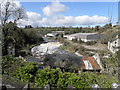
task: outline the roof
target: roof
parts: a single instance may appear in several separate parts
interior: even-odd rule
[[[95,35],[99,33],[77,33],[68,35],[69,36],[82,36]]]
[[[55,36],[59,34],[60,33],[54,32],[52,33],[48,33],[47,36]]]
[[[87,70],[100,70],[101,68],[100,67],[94,58],[95,57],[83,57],[83,60],[82,69]]]

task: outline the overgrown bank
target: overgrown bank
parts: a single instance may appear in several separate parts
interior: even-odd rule
[[[82,72],[78,74],[79,73],[62,72],[60,68],[54,69],[39,69],[40,65],[36,63],[31,63],[25,62],[25,61],[21,59],[17,59],[11,56],[4,56],[2,65],[4,65],[3,70],[3,75],[6,74],[23,82],[28,83],[32,83],[31,89],[32,88],[34,87],[38,88],[46,86],[48,84],[51,86],[49,87],[62,88],[67,88],[68,85],[71,85],[75,87],[76,88],[90,88],[93,86],[91,85],[97,84],[102,88],[111,88],[112,84],[113,83],[117,83],[117,79],[113,78],[115,77],[110,77],[109,75],[105,74],[94,73]],[[16,69],[13,69],[14,68]]]

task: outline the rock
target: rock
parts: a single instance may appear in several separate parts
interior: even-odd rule
[[[119,87],[120,88],[120,84],[114,83],[112,83],[112,88],[118,88]],[[119,90],[120,90],[120,89],[119,89]]]
[[[80,57],[73,53],[62,51],[61,51],[51,54],[46,55],[45,60],[44,58],[44,62],[46,66],[50,66],[58,68],[81,68],[82,64],[82,57]]]
[[[48,83],[45,87],[44,85],[44,90],[50,90],[50,85]]]
[[[22,90],[29,90],[30,86],[29,84],[26,84]]]
[[[8,85],[2,84],[1,83],[0,88],[1,86],[3,90],[6,90],[8,88],[17,88],[11,85],[10,85],[6,84]]]
[[[58,52],[58,48],[63,44],[61,44],[58,42],[50,42],[42,44],[41,44],[38,46],[36,46],[31,49],[31,54],[32,52],[33,56],[38,56],[36,57],[42,56],[48,54],[52,54],[56,52],[57,50]]]
[[[92,86],[93,89],[100,88],[98,84],[95,84],[93,85]]]

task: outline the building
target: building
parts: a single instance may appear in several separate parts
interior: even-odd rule
[[[60,34],[56,32],[52,32],[54,33],[49,33],[44,36],[46,37],[50,37],[53,38],[51,37],[55,38]]]
[[[101,70],[100,66],[97,62],[94,57],[83,57],[82,71],[85,71],[83,72],[88,71],[96,71],[100,72]]]
[[[114,55],[119,49],[120,51],[120,38],[119,37],[120,35],[118,35],[110,41],[108,43],[108,48]]]
[[[51,37],[56,38],[60,35],[63,34],[64,36],[64,31],[53,31],[50,33],[48,33],[44,36],[47,37]]]
[[[76,33],[74,34],[68,35],[64,35],[64,39],[65,38],[69,40],[73,40],[76,39],[78,41],[82,40],[82,41],[86,42],[99,40],[100,39],[104,37],[104,35],[96,33]]]

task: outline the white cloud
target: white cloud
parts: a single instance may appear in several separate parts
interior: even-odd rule
[[[40,14],[33,12],[27,12],[28,19],[27,20],[23,19],[22,19],[17,23],[21,26],[29,25],[36,26],[74,26],[78,25],[76,26],[81,25],[90,25],[103,24],[108,22],[109,20],[109,18],[101,16],[96,15],[92,16],[90,16],[86,15],[73,17],[74,16],[61,16],[63,15],[59,16],[56,16],[52,18],[42,18]]]
[[[67,7],[64,5],[58,2],[52,2],[52,4],[47,6],[43,8],[43,13],[47,16],[51,16],[57,13],[64,12],[67,10]]]
[[[95,15],[93,16],[82,15],[84,16],[75,16],[77,17],[69,16],[57,16],[53,18],[49,19],[47,17],[46,21],[46,25],[57,26],[69,26],[84,25],[90,25],[103,24],[108,22],[110,20],[106,17],[100,16]]]
[[[27,25],[38,26],[40,21],[41,21],[42,17],[41,19],[41,15],[35,12],[26,12],[27,18],[28,19],[21,19],[17,22],[18,24],[18,26],[23,26]]]
[[[58,2],[53,2],[53,3],[43,8],[43,13],[47,16],[52,16],[50,17],[45,18],[43,17],[38,13],[34,12],[27,12],[28,20],[23,19],[18,22],[19,26],[31,25],[34,26],[73,26],[86,25],[90,25],[103,24],[107,23],[109,20],[109,18],[108,17],[100,16],[96,15],[92,16],[85,15],[81,16],[67,16],[56,14],[60,12],[65,12],[67,8],[67,7],[62,4]]]
[[[81,25],[79,24],[84,25],[91,25],[100,24],[107,23],[109,20],[109,18],[101,16],[96,15],[92,16],[84,15],[83,16],[79,16],[75,17],[76,24],[77,24]]]

